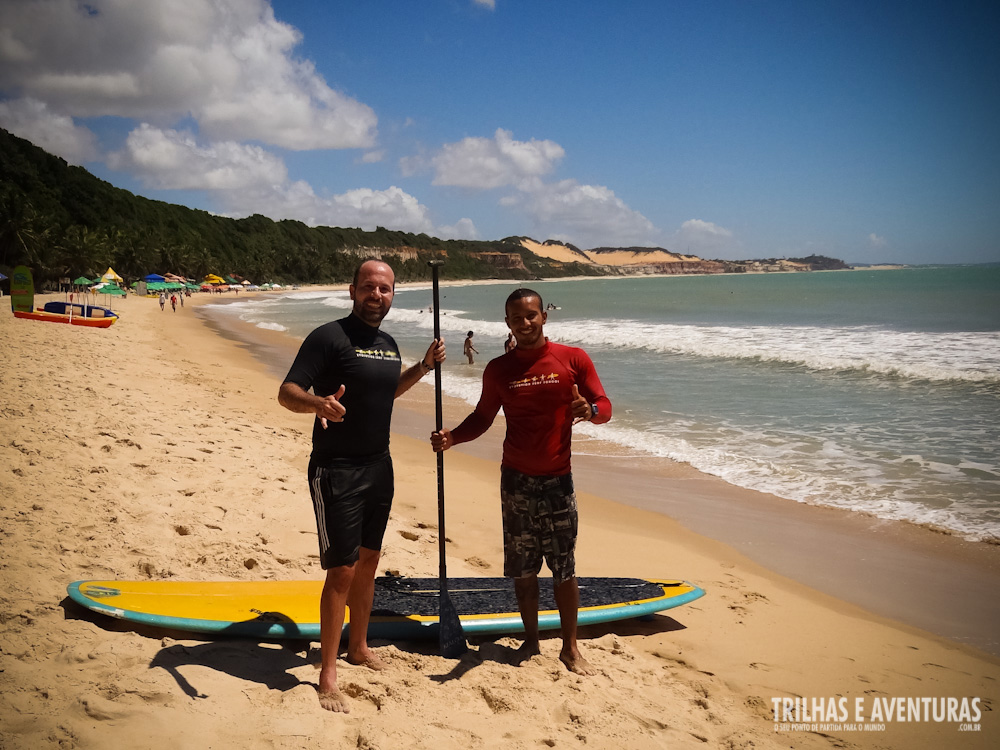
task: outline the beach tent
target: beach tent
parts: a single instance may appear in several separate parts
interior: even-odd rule
[[[105,274],[100,277],[101,281],[114,282],[122,282],[125,280],[120,276],[110,267],[109,267]]]
[[[225,279],[213,274],[208,274],[203,278],[203,282],[211,285],[224,284],[226,283]]]
[[[89,290],[95,294],[101,294],[108,295],[108,305],[110,308],[110,300],[111,296],[124,296],[128,293],[116,284],[107,282],[103,282],[93,287]]]
[[[167,281],[165,277],[158,274],[150,274],[144,277],[145,282],[162,282]]]

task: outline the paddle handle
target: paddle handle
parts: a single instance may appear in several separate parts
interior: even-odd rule
[[[444,451],[436,452],[437,464],[438,511],[439,547],[439,563],[440,577],[443,584],[447,580],[445,550],[445,516],[444,493]],[[432,295],[434,339],[440,340],[439,270],[444,262],[440,260],[432,260],[427,262],[432,271]],[[435,421],[436,431],[440,432],[443,428],[443,405],[441,375],[441,363],[435,359],[434,367],[435,377]]]

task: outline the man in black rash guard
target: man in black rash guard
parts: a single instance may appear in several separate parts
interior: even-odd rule
[[[327,571],[321,602],[321,669],[319,679],[319,700],[324,709],[347,713],[350,705],[337,686],[336,662],[347,605],[351,614],[347,661],[379,670],[386,666],[367,645],[367,630],[374,594],[374,581],[394,490],[393,472],[389,449],[389,432],[393,401],[446,358],[444,340],[433,340],[421,361],[402,372],[400,355],[394,339],[378,327],[390,308],[394,292],[394,272],[385,262],[370,260],[359,265],[349,289],[354,308],[348,317],[319,326],[305,339],[279,391],[278,402],[295,413],[314,413],[313,446],[308,472],[319,536],[321,566]]]

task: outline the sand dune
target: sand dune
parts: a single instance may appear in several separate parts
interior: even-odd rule
[[[541,243],[528,239],[522,239],[521,244],[536,255],[564,263],[573,262],[614,266],[645,265],[686,261],[700,261],[697,256],[682,255],[656,248],[644,249],[621,249],[598,251],[582,251],[552,242]]]

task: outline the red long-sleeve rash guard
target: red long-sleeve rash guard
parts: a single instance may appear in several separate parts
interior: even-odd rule
[[[482,395],[476,409],[451,433],[454,444],[472,441],[487,431],[502,406],[507,425],[502,465],[532,476],[555,476],[567,474],[571,469],[571,437],[573,418],[570,409],[573,384],[577,385],[580,393],[588,402],[598,406],[598,414],[591,420],[598,425],[611,419],[612,408],[590,358],[583,349],[547,342],[541,349],[516,349],[491,361],[484,370]]]

